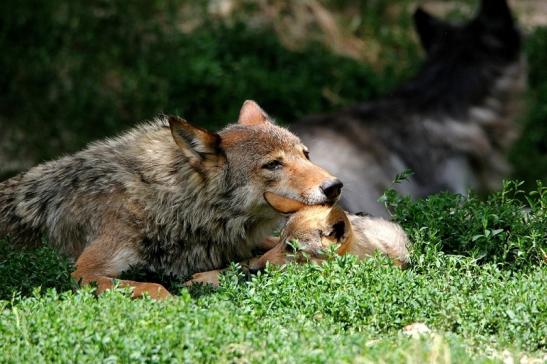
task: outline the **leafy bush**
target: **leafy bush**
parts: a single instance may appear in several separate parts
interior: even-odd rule
[[[473,362],[484,356],[484,345],[500,349],[536,351],[545,349],[546,272],[536,269],[527,274],[502,271],[493,265],[478,267],[469,261],[465,265],[453,258],[443,260],[442,266],[422,273],[396,268],[383,259],[370,260],[358,263],[350,256],[331,261],[320,267],[311,265],[300,266],[290,265],[283,269],[272,270],[245,284],[239,284],[235,271],[226,275],[221,289],[193,300],[184,289],[177,298],[166,302],[133,301],[118,292],[107,293],[96,300],[86,289],[75,294],[70,291],[60,296],[53,291],[26,299],[0,310],[0,341],[7,344],[0,351],[0,358],[26,362],[33,361],[192,361],[210,362],[240,360],[255,362],[304,361],[352,361],[362,358],[399,362],[403,358],[427,357],[433,341],[441,339],[446,355],[456,362]],[[418,344],[401,336],[400,331],[403,326],[417,321],[424,322],[441,336],[428,337]]]
[[[388,208],[393,211],[393,218],[400,223],[409,232],[414,245],[415,254],[420,261],[431,258],[435,260],[438,253],[461,255],[472,257],[481,263],[490,262],[511,270],[524,269],[531,266],[542,265],[547,261],[547,188],[540,183],[535,191],[526,193],[520,189],[522,183],[506,182],[502,191],[490,195],[484,201],[475,195],[464,196],[448,193],[432,195],[422,200],[413,201],[408,197],[401,197],[393,190],[388,190],[383,198]]]
[[[75,287],[70,278],[70,274],[72,267],[67,261],[50,248],[45,246],[35,250],[22,250],[18,247],[11,246],[9,241],[0,237],[0,300],[10,300],[15,293],[24,296],[28,296],[32,294],[37,287],[54,288],[61,292]]]

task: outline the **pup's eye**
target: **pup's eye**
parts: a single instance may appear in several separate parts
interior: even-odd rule
[[[281,161],[277,160],[273,160],[263,165],[262,168],[269,170],[275,170],[280,169],[283,165]]]
[[[303,151],[305,158],[309,160],[310,159],[309,155],[309,151],[307,150],[305,150]]]

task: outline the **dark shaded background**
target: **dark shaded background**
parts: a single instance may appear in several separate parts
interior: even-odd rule
[[[5,0],[0,3],[0,173],[0,180],[42,161],[76,151],[95,139],[110,136],[161,113],[182,115],[193,123],[214,129],[234,121],[242,101],[251,98],[257,100],[270,114],[287,124],[307,114],[334,109],[358,101],[367,100],[386,93],[414,73],[422,57],[412,28],[410,14],[416,4],[407,0],[387,1],[370,0],[356,1],[332,0],[298,2],[294,1],[198,0],[191,1],[147,0],[136,1],[108,0],[72,1],[68,0],[24,1]],[[513,177],[534,185],[536,179],[547,179],[547,28],[530,23],[520,6],[517,11],[522,17],[527,36],[527,50],[530,74],[529,81],[528,112],[519,119],[524,132],[510,155],[515,168]],[[454,19],[468,19],[476,3],[472,1],[429,2],[431,7]]]

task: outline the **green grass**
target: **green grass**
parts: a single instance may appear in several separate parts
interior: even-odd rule
[[[165,302],[135,301],[118,292],[106,294],[97,299],[87,291],[58,295],[54,292],[24,299],[12,305],[7,302],[0,316],[0,339],[5,344],[0,353],[0,358],[21,362],[65,361],[79,362],[117,359],[122,362],[131,360],[154,361],[180,360],[213,362],[239,359],[257,362],[301,361],[314,362],[351,361],[361,357],[376,361],[398,362],[404,357],[420,363],[420,357],[432,356],[431,350],[444,352],[438,356],[449,355],[454,362],[473,361],[483,355],[484,347],[507,348],[515,352],[545,349],[545,299],[543,294],[546,281],[545,272],[538,269],[530,273],[511,276],[490,266],[477,270],[460,268],[458,264],[445,262],[444,270],[427,275],[407,271],[403,272],[381,260],[358,264],[350,259],[339,259],[320,268],[309,266],[288,268],[263,275],[246,284],[237,284],[228,280],[218,291],[193,298],[185,290],[173,300]],[[423,321],[435,330],[436,335],[417,343],[400,335],[402,326],[417,321]]]
[[[482,202],[472,197],[465,201],[456,195],[442,194],[415,202],[387,193],[386,201],[413,241],[411,269],[401,270],[382,257],[359,262],[353,257],[339,257],[321,266],[295,265],[270,269],[247,282],[235,265],[224,275],[220,289],[198,287],[187,290],[171,280],[170,288],[177,295],[170,301],[131,300],[126,291],[118,290],[95,298],[90,287],[74,292],[68,275],[70,267],[45,247],[35,252],[15,252],[4,241],[0,246],[9,258],[0,260],[0,276],[8,278],[0,293],[0,362],[182,362],[413,362],[500,362],[504,351],[518,359],[524,355],[539,358],[547,352],[547,271],[545,266],[547,193],[541,185],[534,193],[523,194],[516,183],[508,183],[503,191]],[[416,322],[426,323],[433,333],[419,338],[410,338],[401,333],[404,326]]]

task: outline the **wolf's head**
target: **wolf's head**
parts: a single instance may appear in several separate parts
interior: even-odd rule
[[[288,213],[293,212],[305,205],[332,204],[338,201],[343,183],[309,160],[307,148],[296,136],[285,129],[274,124],[266,113],[253,101],[246,101],[241,108],[238,122],[217,133],[213,133],[193,126],[179,118],[173,117],[169,119],[171,130],[174,138],[191,166],[202,178],[207,183],[216,179],[218,184],[225,184],[213,192],[222,193],[236,198],[231,202],[239,204],[238,209],[251,210],[269,205],[279,212]]]
[[[480,8],[475,18],[465,24],[452,24],[439,20],[420,8],[415,11],[414,18],[415,26],[421,42],[427,54],[427,59],[422,69],[415,78],[404,86],[397,92],[402,100],[407,100],[412,108],[421,112],[442,112],[458,117],[466,113],[471,105],[479,104],[494,91],[498,81],[515,66],[520,70],[521,37],[506,0],[482,0]],[[503,93],[512,92],[521,86],[516,73],[512,84],[504,89]]]
[[[432,16],[421,8],[417,9],[414,15],[415,26],[421,42],[428,55],[428,59],[457,61],[466,66],[476,63],[485,62],[511,62],[519,57],[521,45],[521,39],[506,0],[482,0],[480,8],[476,17],[466,24],[457,25],[444,22]]]

